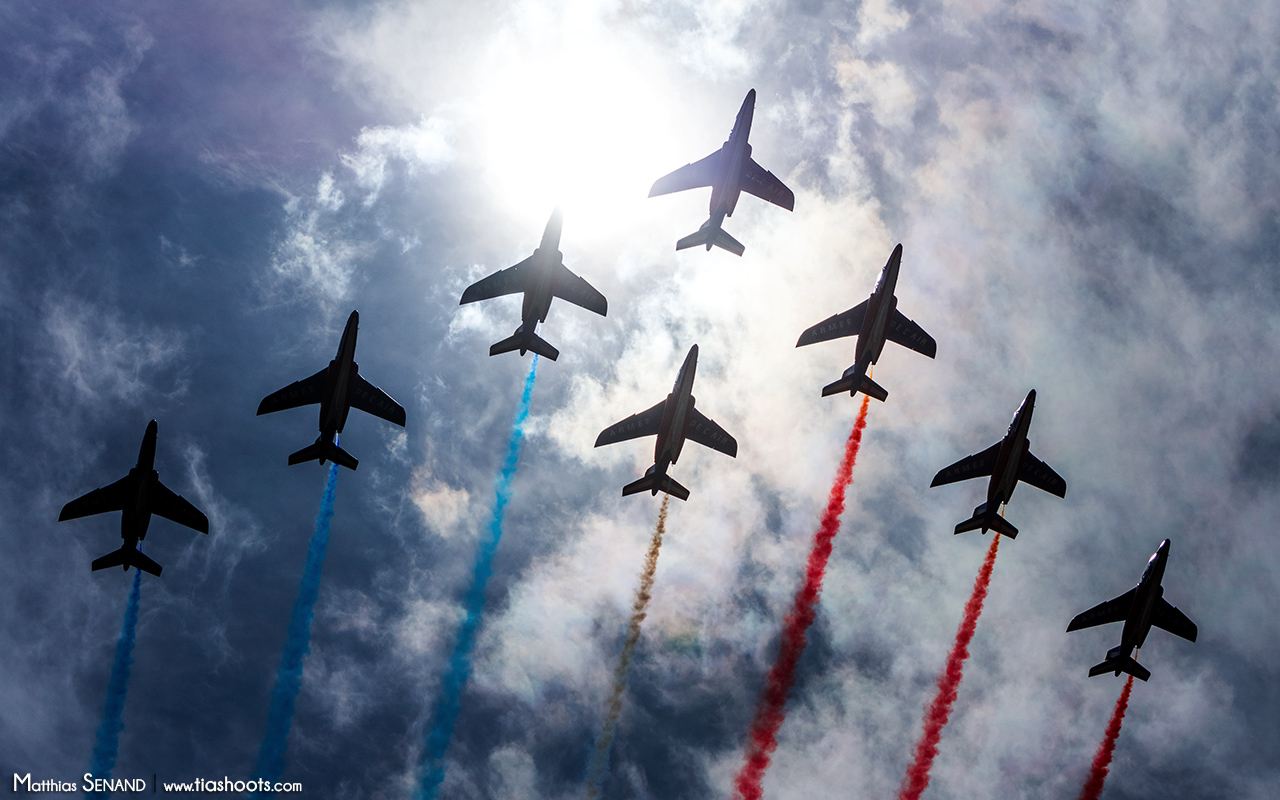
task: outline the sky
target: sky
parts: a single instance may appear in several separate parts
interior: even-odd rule
[[[88,565],[119,545],[116,515],[57,523],[62,504],[129,471],[148,420],[157,419],[159,478],[209,515],[208,537],[156,518],[143,547],[165,570],[144,580],[116,777],[251,778],[327,468],[285,460],[316,437],[315,407],[254,417],[260,398],[328,363],[350,311],[360,310],[359,371],[408,410],[404,430],[356,411],[341,438],[361,467],[342,472],[284,775],[316,798],[408,798],[418,783],[425,728],[447,669],[531,354],[486,355],[520,323],[518,298],[457,306],[466,285],[531,254],[554,207],[564,209],[563,261],[610,299],[607,318],[558,301],[539,331],[562,355],[541,363],[441,798],[580,798],[660,498],[619,495],[652,461],[652,439],[593,449],[599,430],[664,398],[690,345],[700,345],[696,405],[739,441],[736,459],[690,444],[671,473],[692,495],[673,504],[603,789],[607,798],[729,798],[759,694],[859,401],[819,394],[853,359],[852,338],[795,349],[802,330],[867,298],[894,244],[904,245],[897,307],[938,340],[936,360],[889,344],[874,373],[889,399],[871,406],[845,513],[764,794],[771,799],[890,797],[897,791],[989,539],[950,532],[986,495],[981,481],[928,489],[935,471],[998,440],[1028,389],[1038,390],[1031,449],[1067,480],[1065,500],[1024,485],[1007,508],[1021,535],[1004,543],[926,798],[1076,797],[1123,682],[1086,674],[1119,640],[1119,625],[1065,634],[1072,616],[1133,586],[1162,539],[1172,540],[1164,596],[1200,626],[1196,644],[1155,629],[1137,656],[1153,677],[1135,686],[1104,797],[1266,798],[1280,781],[1280,547],[1280,56],[1280,8],[1271,3],[840,2],[743,0],[388,2],[14,2],[0,6],[0,527],[0,774],[77,781],[89,765],[133,576]],[[707,217],[707,190],[646,199],[651,181],[720,147],[747,90],[757,90],[752,156],[796,192],[794,213],[745,195],[726,225],[746,254],[673,249]]]

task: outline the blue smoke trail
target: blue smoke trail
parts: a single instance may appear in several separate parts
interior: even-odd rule
[[[528,416],[538,357],[535,353],[525,382],[519,406],[513,424],[505,460],[496,482],[496,497],[487,537],[481,541],[474,572],[473,583],[465,599],[466,617],[460,629],[448,672],[442,682],[440,696],[432,719],[427,728],[422,778],[417,797],[421,800],[434,800],[444,777],[445,755],[451,740],[459,710],[462,691],[470,676],[471,668],[471,654],[485,604],[485,589],[492,572],[492,561],[501,537],[505,508],[511,497],[511,486],[518,462],[524,426]]]
[[[331,465],[313,535],[310,542],[303,574],[288,630],[286,642],[271,699],[266,730],[259,754],[255,777],[273,783],[281,779],[285,766],[286,746],[302,675],[303,658],[309,653],[310,629],[328,543],[331,521],[334,511],[338,467],[336,463]]]
[[[110,676],[106,702],[102,721],[98,729],[89,772],[96,778],[110,778],[117,759],[119,734],[123,726],[122,719],[132,662],[139,611],[141,571],[135,567],[135,577],[124,615],[122,630],[116,648],[115,657]]]

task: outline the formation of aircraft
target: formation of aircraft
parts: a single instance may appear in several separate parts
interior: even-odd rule
[[[649,197],[710,186],[709,218],[697,232],[678,240],[676,249],[718,246],[741,257],[745,247],[722,229],[724,219],[732,214],[743,190],[788,210],[794,210],[794,192],[752,158],[749,138],[756,96],[754,88],[745,97],[729,137],[720,149],[657,180]],[[359,315],[351,312],[334,359],[325,368],[262,399],[257,415],[319,403],[319,435],[314,443],[288,456],[289,465],[314,460],[356,469],[359,461],[337,445],[351,407],[404,427],[406,411],[387,394],[363,378],[354,359]],[[536,333],[537,324],[546,320],[553,299],[559,297],[605,317],[608,302],[600,292],[565,266],[559,248],[563,215],[556,208],[533,255],[466,288],[459,305],[523,292],[522,321],[512,336],[490,346],[490,356],[517,350],[556,360],[560,352]],[[124,478],[65,504],[59,521],[121,510],[122,548],[92,561],[92,570],[133,566],[159,577],[162,567],[138,550],[154,513],[207,535],[209,519],[193,505],[161,484],[154,466],[157,424],[153,419],[146,429],[136,466]],[[885,402],[888,392],[869,377],[888,340],[934,359],[936,340],[898,310],[895,293],[903,247],[896,245],[868,299],[805,330],[796,347],[856,335],[854,363],[822,390],[822,396],[860,392]],[[662,491],[686,501],[690,491],[667,474],[688,439],[736,458],[737,440],[697,409],[692,389],[699,350],[692,345],[667,398],[601,431],[595,447],[655,435],[654,463],[643,477],[623,487],[622,495]],[[1004,439],[983,450],[938,471],[930,486],[989,476],[987,500],[955,528],[955,534],[978,529],[1014,538],[1019,531],[1000,514],[1020,481],[1065,498],[1066,482],[1050,467],[1030,452],[1028,434],[1037,395],[1033,388],[1015,414]],[[1144,642],[1153,625],[1195,642],[1197,626],[1163,598],[1162,580],[1171,544],[1167,538],[1153,555],[1137,587],[1075,617],[1067,632],[1123,620],[1122,643],[1088,674],[1127,673],[1146,681],[1151,674],[1131,656]]]
[[[980,528],[984,534],[989,529],[1014,539],[1019,531],[1000,514],[1001,506],[1009,502],[1018,482],[1022,481],[1059,497],[1065,497],[1066,483],[1054,470],[1030,452],[1028,434],[1037,393],[1032,389],[1014,416],[1004,438],[987,449],[964,458],[938,472],[930,485],[934,487],[974,478],[990,476],[986,502],[976,507],[971,518],[955,526],[955,534]]]
[[[405,410],[383,391],[360,376],[358,365],[354,360],[359,316],[358,311],[352,311],[344,330],[336,356],[327,366],[308,378],[293,383],[263,398],[256,413],[260,415],[312,404],[319,404],[319,436],[313,444],[289,455],[289,466],[316,459],[322,465],[328,460],[353,470],[358,467],[358,460],[338,446],[337,436],[343,429],[349,413],[353,407],[403,427],[406,420]]]
[[[513,336],[491,345],[490,356],[519,349],[521,356],[530,350],[550,360],[557,360],[559,351],[536,334],[536,324],[545,322],[553,298],[559,297],[603,316],[607,315],[607,299],[585,280],[565,267],[559,246],[562,224],[562,213],[556,208],[547,224],[540,245],[531,256],[511,267],[492,274],[469,286],[462,295],[460,305],[515,293],[523,292],[522,322]]]
[[[1170,551],[1170,539],[1165,539],[1149,560],[1139,582],[1134,588],[1111,600],[1102,603],[1076,616],[1067,627],[1067,632],[1120,621],[1124,622],[1120,645],[1108,651],[1106,659],[1089,670],[1090,677],[1112,672],[1117,676],[1124,672],[1144,681],[1150,680],[1150,672],[1132,657],[1133,649],[1142,647],[1152,626],[1160,628],[1192,642],[1197,639],[1197,626],[1180,611],[1163,598],[1162,580]]]
[[[113,483],[94,490],[66,504],[60,512],[59,522],[115,511],[121,511],[121,535],[123,543],[120,549],[94,560],[90,567],[94,571],[120,565],[125,572],[132,566],[156,576],[161,575],[162,567],[138,549],[138,543],[146,538],[152,514],[155,514],[205,534],[210,531],[206,515],[181,496],[173,492],[161,483],[154,467],[158,426],[156,420],[151,420],[146,428],[135,467],[124,477]]]
[[[754,88],[746,95],[728,139],[720,149],[698,161],[688,164],[658,179],[649,192],[650,197],[710,186],[712,190],[709,206],[709,218],[698,231],[678,240],[676,250],[705,245],[708,252],[714,244],[740,257],[746,248],[721,228],[724,218],[732,215],[742,190],[790,211],[794,209],[794,193],[775,176],[752,159],[748,139],[753,117],[756,94]]]
[[[848,310],[828,318],[804,331],[798,339],[796,347],[848,336],[857,336],[855,363],[844,371],[842,378],[825,386],[822,392],[823,397],[848,391],[851,397],[860,391],[880,401],[886,400],[888,392],[868,376],[869,367],[877,363],[886,341],[892,341],[931,358],[936,356],[936,341],[918,325],[897,310],[897,299],[894,293],[902,257],[902,244],[897,244],[883,270],[872,294],[868,299]]]
[[[668,466],[678,461],[686,438],[735,458],[738,442],[717,424],[696,409],[692,388],[697,364],[698,346],[693,344],[679,372],[672,390],[665,399],[648,409],[633,415],[603,430],[595,441],[597,447],[646,436],[657,436],[653,466],[648,469],[645,476],[625,486],[622,492],[624,496],[648,490],[655,496],[659,490],[683,500],[688,500],[689,490],[667,475]]]

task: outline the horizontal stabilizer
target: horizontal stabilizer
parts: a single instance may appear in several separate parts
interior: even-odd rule
[[[118,550],[94,560],[91,565],[91,570],[95,571],[116,566],[121,566],[127,571],[128,567],[133,566],[142,571],[147,572],[158,577],[161,573],[162,567],[144,554],[135,549],[123,547]]]
[[[709,251],[713,245],[719,247],[739,256],[743,255],[745,247],[726,232],[719,225],[713,228],[709,220],[698,231],[679,240],[676,246],[676,251],[704,244]]]
[[[527,351],[531,351],[539,355],[554,361],[558,358],[559,351],[549,343],[535,333],[525,334],[521,325],[514,335],[492,345],[490,349],[490,356],[512,351],[519,350],[522,355]]]
[[[689,490],[677,482],[667,474],[657,475],[655,470],[652,466],[644,477],[623,487],[622,492],[623,496],[649,491],[655,496],[658,491],[662,491],[681,500],[687,500],[689,496]]]
[[[321,436],[311,445],[290,455],[288,461],[288,465],[294,465],[314,460],[322,464],[329,461],[352,470],[356,470],[358,466],[358,460],[342,449],[335,442],[326,442]]]
[[[1117,655],[1109,658],[1103,662],[1092,667],[1089,672],[1090,677],[1101,675],[1108,673],[1114,673],[1117,677],[1122,671],[1143,681],[1148,681],[1151,673],[1130,656]]]
[[[887,399],[887,391],[865,374],[851,368],[842,378],[824,387],[822,391],[824,397],[847,392],[852,396],[860,391],[875,399],[882,402]]]
[[[1018,529],[993,510],[989,511],[985,503],[975,508],[973,517],[956,525],[954,533],[958,534],[969,531],[981,529],[984,534],[988,530],[992,530],[1011,538],[1016,538]]]

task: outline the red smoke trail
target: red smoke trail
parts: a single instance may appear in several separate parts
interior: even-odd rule
[[[988,590],[1001,535],[993,532],[993,539],[975,582],[973,592],[965,607],[964,614],[944,669],[937,679],[938,693],[926,711],[922,735],[916,747],[913,762],[908,769],[898,794],[898,800],[918,800],[929,783],[931,766],[937,754],[941,732],[948,720],[957,695],[963,672],[963,666],[969,655],[969,648]]]
[[[777,746],[776,735],[785,718],[785,703],[794,681],[797,664],[806,644],[806,633],[816,616],[816,608],[826,567],[845,505],[845,492],[851,482],[852,472],[865,426],[869,397],[864,395],[858,416],[846,443],[844,455],[809,556],[803,584],[795,595],[793,610],[786,616],[778,656],[769,674],[750,730],[745,763],[734,781],[737,794],[747,800],[757,800],[762,797],[761,781]]]
[[[1102,791],[1126,710],[1134,680],[1133,676],[1129,676],[1115,707],[1113,714],[1106,730],[1104,738],[1095,756],[1090,774],[1079,796],[1079,800],[1098,800]]]

